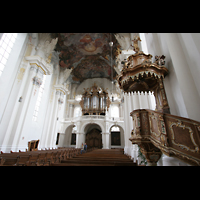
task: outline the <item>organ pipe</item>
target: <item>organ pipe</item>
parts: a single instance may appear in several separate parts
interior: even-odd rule
[[[94,82],[94,85],[90,88],[84,89],[84,93],[82,94],[82,98],[80,102],[80,103],[82,110],[82,115],[105,115],[107,108],[107,112],[110,106],[111,102],[109,97],[108,96],[107,88],[106,90],[102,88],[98,87]]]

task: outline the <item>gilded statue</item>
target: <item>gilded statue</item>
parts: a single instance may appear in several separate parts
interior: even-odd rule
[[[130,46],[134,48],[133,49],[137,54],[139,51],[138,41],[142,41],[141,40],[139,36],[134,36],[134,39],[132,40],[134,44]]]
[[[165,65],[165,60],[164,62],[165,56],[164,55],[160,56],[157,56],[156,54],[155,59],[156,60],[155,63],[162,66],[163,65]]]

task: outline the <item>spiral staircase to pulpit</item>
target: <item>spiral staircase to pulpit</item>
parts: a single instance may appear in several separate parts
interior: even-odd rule
[[[142,153],[146,158],[148,165],[155,165],[163,153],[168,156],[177,158],[191,165],[200,165],[200,155],[199,151],[200,145],[200,122],[178,116],[171,115],[163,81],[168,74],[168,69],[164,66],[165,62],[164,60],[165,56],[155,56],[156,60],[153,64],[151,54],[146,54],[137,48],[136,53],[128,57],[128,59],[122,62],[123,68],[117,78],[120,88],[125,92],[153,92],[155,97],[156,105],[156,110],[141,109],[133,110],[130,114],[133,120],[133,128],[129,139],[133,144],[137,144],[140,148]]]

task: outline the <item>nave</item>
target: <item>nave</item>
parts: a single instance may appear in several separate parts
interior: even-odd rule
[[[53,166],[137,166],[137,164],[132,161],[127,155],[125,155],[122,149],[95,149],[91,151],[81,154],[73,158],[62,160],[61,163],[55,163],[51,165]]]
[[[76,148],[61,148],[57,149],[41,150],[36,151],[18,152],[5,153],[1,152],[0,157],[0,166],[137,166],[137,163],[133,163],[133,161],[126,155],[122,149],[97,149],[91,148],[85,153],[80,154],[81,150],[80,148],[74,149]]]

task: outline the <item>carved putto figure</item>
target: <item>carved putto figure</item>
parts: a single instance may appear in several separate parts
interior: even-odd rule
[[[36,76],[32,78],[33,82],[33,84],[39,86],[39,88],[42,84],[42,80]]]
[[[157,56],[156,54],[155,59],[156,59],[155,63],[162,66],[163,65],[165,65],[165,60],[164,62],[165,56],[163,55],[161,56]]]
[[[137,54],[139,51],[138,41],[142,41],[141,40],[139,36],[134,36],[134,39],[132,40],[134,44],[130,46],[134,48],[133,49]]]

